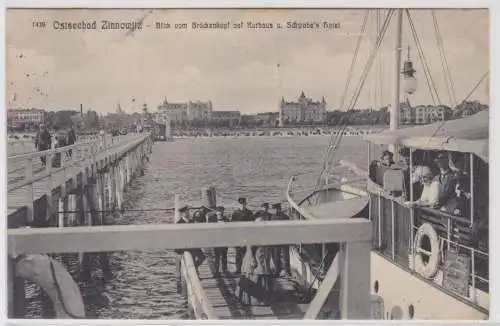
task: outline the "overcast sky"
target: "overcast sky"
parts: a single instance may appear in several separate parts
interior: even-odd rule
[[[74,109],[82,103],[86,109],[91,108],[103,113],[115,111],[118,101],[128,113],[138,111],[144,102],[153,110],[166,97],[171,103],[192,100],[211,100],[216,110],[240,110],[247,113],[275,111],[282,96],[289,100],[296,99],[302,89],[309,97],[319,100],[325,96],[328,110],[339,108],[350,65],[365,11],[361,9],[345,10],[165,10],[76,10],[71,9],[51,10],[18,9],[7,11],[7,98],[9,107],[32,107],[52,109]],[[487,10],[435,10],[457,98],[460,102],[489,69],[489,19]],[[358,108],[373,107],[390,103],[394,56],[395,17],[394,16],[377,59],[358,101]],[[156,21],[167,21],[171,24],[196,21],[268,22],[285,24],[289,21],[316,22],[328,21],[340,23],[340,29],[315,31],[305,30],[253,30],[246,28],[239,30],[155,30],[154,25]],[[450,101],[445,83],[430,10],[413,10],[412,16],[442,102],[449,105]],[[60,31],[52,29],[53,20],[66,21],[96,20],[99,26],[102,19],[128,21],[146,16],[144,23],[151,26],[130,35],[125,31]],[[405,16],[403,23],[403,56],[407,55],[407,48],[410,44],[419,83],[418,91],[409,98],[413,104],[432,104],[414,42]],[[352,84],[357,82],[373,45],[377,23],[376,15],[374,11],[370,14]],[[472,98],[489,104],[486,81],[477,90]],[[31,27],[35,18],[47,22],[48,27],[44,29]],[[353,97],[353,85],[347,97]],[[387,11],[381,11],[382,21]]]

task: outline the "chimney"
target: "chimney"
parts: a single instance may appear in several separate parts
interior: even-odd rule
[[[80,104],[80,109],[81,117],[83,117],[83,104]]]

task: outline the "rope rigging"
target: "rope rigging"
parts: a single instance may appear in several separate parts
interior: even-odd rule
[[[455,91],[455,88],[449,67],[444,48],[444,42],[443,42],[438,23],[434,10],[431,10],[436,38],[441,59],[443,74],[445,81],[450,102],[453,106],[457,106],[457,99]]]
[[[405,9],[407,14],[408,20],[411,30],[417,49],[418,54],[423,67],[424,75],[426,79],[430,94],[434,105],[441,104],[441,101],[435,84],[430,71],[429,65],[424,54],[419,38],[417,33],[409,10]]]
[[[358,54],[361,43],[362,37],[365,31],[370,11],[371,10],[366,10],[362,23],[360,34],[359,34],[352,61],[348,71],[348,77],[344,88],[339,107],[343,109],[345,102],[346,98],[348,89],[349,88]],[[334,143],[336,142],[336,138],[338,138],[338,134],[332,132],[329,144],[324,154],[323,161],[322,171],[328,170],[328,156],[333,147]],[[335,130],[339,128],[343,121],[343,117],[341,117],[335,126]],[[322,180],[323,171],[318,178],[317,185],[319,186]]]
[[[386,32],[390,23],[391,18],[394,12],[394,9],[390,9],[386,17],[373,48],[363,70],[359,81],[354,93],[354,95],[349,104],[347,112],[349,113],[347,118],[351,118],[358,100],[362,89],[366,81],[369,72],[372,66],[377,53],[381,45]],[[328,163],[333,161],[334,155],[339,144],[343,137],[344,132],[347,128],[347,123],[344,123],[335,138],[331,142],[326,154],[322,172],[321,173],[318,180],[317,185],[319,187],[326,176],[330,171]],[[342,121],[342,118],[339,123]]]
[[[464,100],[461,101],[464,102],[468,100],[479,86],[486,78],[489,74],[489,71],[487,71],[476,84],[464,99]]]

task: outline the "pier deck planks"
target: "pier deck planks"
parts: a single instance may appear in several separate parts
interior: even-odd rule
[[[229,275],[222,274],[218,277],[214,276],[212,269],[214,258],[213,249],[205,249],[204,251],[207,258],[203,264],[199,267],[199,275],[201,284],[206,295],[210,301],[220,319],[302,319],[309,304],[298,304],[294,302],[281,302],[273,303],[269,306],[250,306],[242,305],[235,294],[235,289],[238,283],[239,276],[231,273],[235,270],[235,253],[233,248],[229,248],[228,253],[228,263]],[[283,279],[275,279],[279,287],[290,287],[291,281]]]

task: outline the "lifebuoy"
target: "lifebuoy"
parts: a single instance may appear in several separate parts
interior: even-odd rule
[[[432,225],[428,223],[423,223],[419,228],[416,233],[414,242],[415,250],[414,267],[416,272],[428,279],[433,277],[437,273],[440,257],[440,249],[438,236]],[[422,244],[423,236],[428,236],[430,243],[430,252],[422,248]],[[429,257],[428,263],[424,263],[422,255],[424,254]]]

